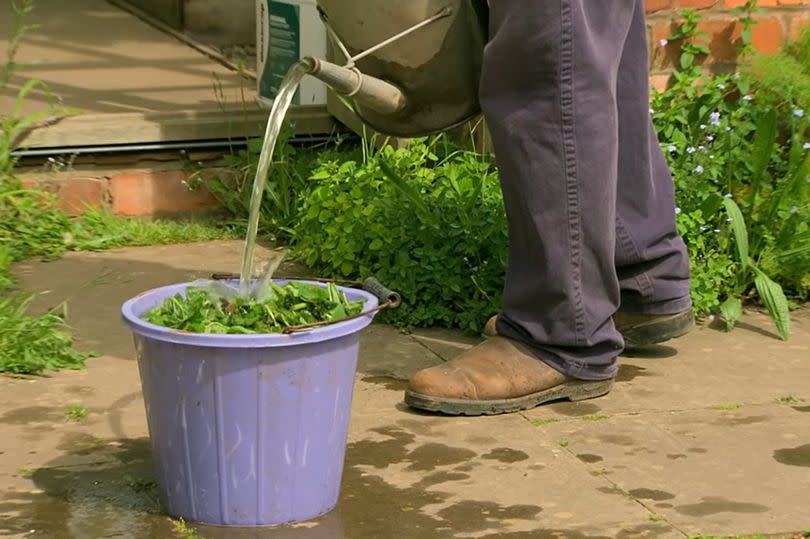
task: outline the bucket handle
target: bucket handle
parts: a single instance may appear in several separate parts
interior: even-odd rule
[[[398,308],[401,303],[401,296],[385,286],[373,277],[369,277],[362,281],[290,276],[283,277],[279,275],[278,279],[293,280],[306,280],[325,283],[331,283],[353,287],[359,287],[377,297],[379,302],[377,306],[353,315],[334,320],[328,320],[304,324],[289,326],[281,332],[287,334],[305,331],[312,329],[359,318],[390,308]],[[215,273],[210,276],[214,280],[228,280],[239,278],[238,274],[224,273]]]

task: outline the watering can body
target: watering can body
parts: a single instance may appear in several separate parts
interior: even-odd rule
[[[370,81],[386,83],[401,92],[401,98],[390,108],[375,106],[374,100],[356,93],[351,97],[355,111],[366,124],[384,134],[402,137],[422,136],[450,129],[470,120],[480,113],[478,91],[483,51],[487,38],[488,12],[486,0],[351,0],[317,0],[319,9],[336,42],[334,49],[335,63],[347,65]],[[353,61],[344,55],[357,56],[400,34],[397,39]],[[401,36],[408,28],[413,30]]]

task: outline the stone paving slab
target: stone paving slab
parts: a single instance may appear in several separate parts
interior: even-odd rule
[[[520,414],[479,418],[452,418],[414,413],[401,403],[405,380],[414,371],[452,357],[481,339],[441,330],[420,330],[409,336],[389,327],[375,324],[363,332],[341,499],[336,510],[320,519],[288,527],[254,530],[198,528],[202,538],[310,539],[399,537],[416,538],[472,537],[523,538],[684,537],[700,533],[724,534],[768,533],[788,538],[810,526],[807,498],[810,394],[810,317],[806,309],[795,314],[794,338],[785,344],[772,336],[769,322],[756,313],[748,314],[742,327],[729,334],[706,327],[642,357],[624,358],[619,382],[608,397],[580,403],[557,403]],[[241,241],[126,249],[103,253],[73,254],[53,263],[28,263],[14,268],[26,286],[49,291],[34,303],[39,310],[68,300],[69,318],[82,345],[104,353],[81,371],[64,371],[33,379],[0,379],[0,537],[130,537],[137,539],[177,537],[170,520],[159,512],[152,486],[151,455],[131,337],[119,320],[120,302],[149,288],[238,268]],[[79,422],[66,422],[65,414],[72,403],[84,405],[90,414]],[[300,274],[300,268],[286,266],[283,272]]]

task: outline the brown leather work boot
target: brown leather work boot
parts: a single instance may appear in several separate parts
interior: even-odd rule
[[[539,359],[521,344],[504,338],[495,336],[446,363],[419,371],[411,378],[405,396],[405,403],[414,408],[454,415],[488,415],[512,412],[532,408],[549,401],[564,399],[576,401],[598,397],[607,394],[612,386],[614,380],[585,381],[572,378],[557,371]]]
[[[694,318],[691,308],[678,313],[665,315],[652,315],[617,312],[613,317],[615,325],[624,338],[626,349],[634,349],[661,343],[684,335],[690,331],[694,324]],[[498,335],[496,327],[497,315],[490,318],[485,325],[483,332],[484,337],[492,337]]]

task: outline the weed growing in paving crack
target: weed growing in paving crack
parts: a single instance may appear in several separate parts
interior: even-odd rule
[[[778,403],[787,404],[795,404],[803,401],[804,399],[798,397],[792,394],[787,394],[789,395],[780,396],[777,400]]]
[[[565,448],[569,446],[569,441],[565,439],[563,439],[558,442],[560,446],[560,447]]]
[[[665,518],[663,515],[655,514],[652,514],[648,515],[648,520],[655,522],[661,521]]]
[[[713,409],[723,411],[729,411],[738,409],[742,407],[742,404],[732,403],[728,403],[724,404],[720,404],[712,406]]]
[[[88,413],[87,409],[83,406],[79,404],[71,404],[66,413],[66,417],[68,421],[72,421],[77,422],[86,417]]]
[[[593,415],[586,415],[581,417],[582,420],[587,421],[599,421],[604,420],[609,418],[609,416],[605,415],[601,415],[595,414]]]
[[[529,419],[530,423],[534,426],[542,426],[559,422],[559,419],[543,418],[537,418],[533,419]]]
[[[21,476],[26,478],[30,478],[33,474],[35,470],[34,468],[26,467],[21,467],[17,469],[17,473]]]
[[[174,530],[186,539],[203,539],[203,537],[191,526],[184,521],[185,520],[181,518],[177,520],[173,520],[173,524]]]

